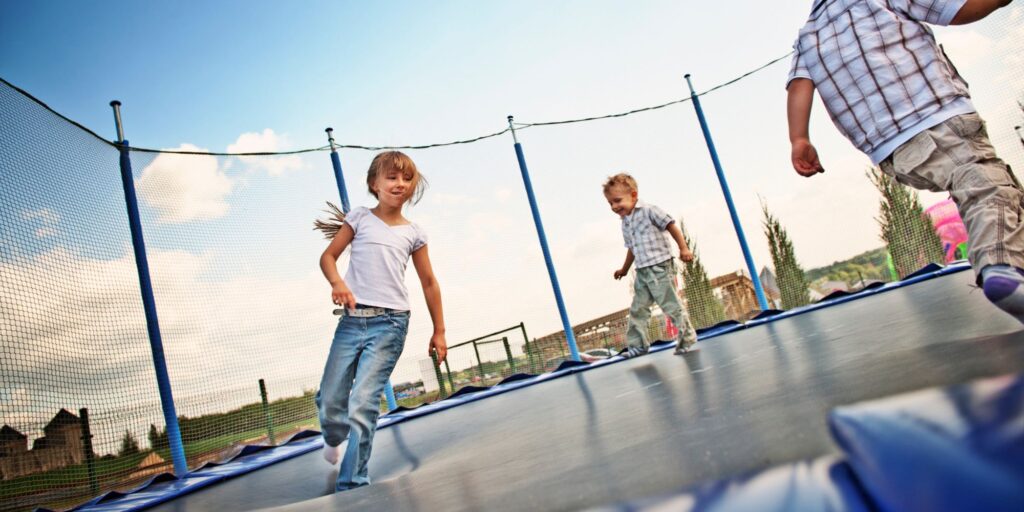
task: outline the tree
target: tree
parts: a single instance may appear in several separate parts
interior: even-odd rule
[[[797,261],[793,245],[781,223],[769,211],[766,204],[762,202],[762,208],[764,216],[764,230],[769,243],[770,252],[776,274],[777,285],[780,291],[782,309],[792,309],[810,303],[809,282],[805,275],[804,271]]]
[[[121,442],[121,446],[117,456],[125,456],[138,454],[140,452],[140,448],[138,442],[130,431],[126,430]]]
[[[151,449],[156,450],[169,448],[169,444],[166,432],[161,432],[155,425],[151,424],[148,434],[148,440],[149,440]]]
[[[925,215],[916,192],[900,184],[894,179],[877,168],[869,168],[867,175],[882,196],[880,203],[880,217],[876,218],[881,228],[881,238],[886,244],[896,272],[900,278],[907,276],[931,262],[944,263],[945,259],[942,242],[935,230],[930,219]]]
[[[701,328],[714,325],[726,319],[724,308],[715,296],[706,272],[700,260],[699,253],[695,243],[686,230],[681,218],[679,226],[684,226],[682,232],[687,244],[695,256],[693,261],[685,263],[681,270],[685,291],[687,311],[694,328]]]

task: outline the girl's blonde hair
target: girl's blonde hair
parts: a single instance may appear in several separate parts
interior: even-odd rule
[[[403,173],[408,173],[412,175],[411,193],[406,201],[415,204],[421,199],[427,186],[425,178],[421,175],[412,159],[400,151],[387,151],[376,155],[370,165],[366,180],[369,191],[375,198],[379,197],[372,187],[374,182],[380,173],[392,170]]]
[[[626,187],[631,192],[638,192],[638,186],[636,180],[630,175],[626,173],[621,173],[608,177],[603,186],[603,192],[606,193],[613,187],[619,185]]]
[[[378,195],[373,189],[373,184],[381,172],[387,172],[391,170],[412,175],[411,182],[411,192],[405,202],[415,204],[421,199],[427,186],[427,181],[418,171],[417,167],[410,157],[399,151],[387,151],[376,155],[372,161],[369,168],[366,181],[369,193],[379,199]],[[338,233],[345,221],[345,213],[334,204],[328,201],[328,209],[324,210],[329,216],[326,220],[318,219],[314,220],[314,230],[321,230],[327,240],[333,239]]]

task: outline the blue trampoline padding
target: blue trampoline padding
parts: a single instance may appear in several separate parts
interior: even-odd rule
[[[735,327],[741,327],[743,323],[733,320],[725,320],[712,326],[698,329],[696,329],[698,336],[706,334],[711,335],[716,334],[724,330]]]
[[[869,512],[873,509],[848,465],[833,455],[812,460],[772,468],[747,476],[703,484],[677,494],[640,500],[597,510],[618,511],[650,511],[709,512],[713,511],[750,512],[831,511],[840,512]]]
[[[555,371],[560,371],[573,368],[584,366],[589,366],[590,363],[582,361],[565,360],[559,364]]]
[[[757,319],[768,318],[780,314],[784,312],[783,310],[773,309],[769,309],[760,312],[751,319]]]
[[[899,511],[910,510],[948,511],[980,510],[989,511],[1024,511],[1024,374],[983,380],[943,389],[933,389],[835,409],[829,419],[834,438],[846,453],[846,458],[867,491],[881,510]]]
[[[504,384],[532,378],[536,376],[534,374],[520,373],[516,373],[505,378],[501,380],[498,384]]]
[[[305,454],[322,446],[322,439],[318,433],[313,432],[313,437],[307,436],[299,440],[295,440],[271,450],[266,450],[251,454],[226,464],[211,464],[180,479],[168,479],[164,476],[157,477],[129,493],[107,493],[73,510],[80,511],[126,511],[139,510],[153,506],[230,478],[288,459]]]
[[[922,276],[926,276],[942,269],[944,267],[936,263],[929,263],[917,271],[916,271],[904,277],[903,280],[909,280],[918,277]]]

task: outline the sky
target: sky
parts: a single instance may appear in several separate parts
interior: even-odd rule
[[[377,2],[20,2],[0,1],[0,76],[108,141],[116,138],[109,101],[120,100],[126,137],[135,147],[223,152],[276,151],[322,147],[328,125],[341,145],[417,145],[466,139],[503,130],[509,114],[522,124],[620,113],[687,97],[686,73],[701,92],[787,54],[809,7],[806,1],[675,2],[671,1]],[[316,387],[333,327],[328,288],[315,264],[326,243],[308,228],[326,200],[338,200],[327,152],[274,158],[133,154],[132,159],[172,379],[183,408],[192,415],[251,401],[249,381],[266,377],[273,398]],[[1,212],[20,235],[6,240],[0,270],[16,293],[4,305],[8,323],[34,326],[19,331],[17,343],[39,348],[75,340],[133,339],[132,348],[81,349],[82,365],[94,367],[94,379],[126,379],[151,396],[151,375],[116,167],[116,153],[68,128],[17,127],[8,147],[45,140],[87,148],[1,177],[11,199]],[[619,171],[630,171],[640,183],[640,197],[683,220],[711,276],[740,270],[743,259],[690,102],[629,117],[519,131],[571,323],[580,323],[629,306],[629,283],[610,278],[625,256],[618,222],[599,191],[604,178]],[[509,136],[505,135],[473,144],[408,152],[431,183],[426,197],[406,214],[424,227],[444,298],[450,345],[523,322],[532,338],[562,329]],[[863,174],[870,162],[840,137],[816,101],[811,132],[828,172],[806,180],[790,169],[784,91],[788,58],[739,82],[701,98],[757,267],[771,265],[761,228],[762,202],[783,222],[804,268],[818,267],[881,246],[877,229],[878,196]],[[979,24],[935,31],[969,83],[998,151],[1015,167],[1024,168],[1024,155],[1012,127],[1024,121],[1014,101],[1024,98],[1024,7],[1014,4]],[[417,380],[431,329],[414,271],[407,278],[414,313],[409,339],[395,374],[396,382]],[[5,416],[31,408],[35,425],[62,399],[28,377],[0,394]],[[361,185],[373,151],[341,150],[340,155],[354,206],[375,204]],[[473,354],[464,350],[451,353],[456,367],[469,365]],[[38,314],[38,310],[71,310],[72,320]],[[940,194],[922,194],[926,206],[945,198]],[[63,398],[70,409],[89,397]],[[54,321],[80,327],[55,330]]]

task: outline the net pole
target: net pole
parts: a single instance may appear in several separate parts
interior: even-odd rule
[[[118,137],[117,145],[120,152],[120,168],[132,242],[139,280],[148,333],[160,398],[175,474],[179,479],[188,475],[188,469],[168,374],[153,292],[131,165],[129,143],[124,137],[120,111],[120,102],[115,100],[110,103],[113,109]]]
[[[690,74],[686,74],[685,78],[690,91],[690,96],[718,178],[743,255],[753,284],[758,302],[762,311],[769,309],[765,294],[742,227],[740,223],[731,193],[704,114],[698,97],[692,85]]]
[[[342,211],[346,214],[350,211],[351,206],[344,177],[335,139],[333,137],[333,128],[327,127],[325,130],[331,150],[330,156],[333,170],[342,204]],[[390,379],[386,383],[384,393],[389,411],[397,409],[398,405],[396,399],[392,383]]]
[[[262,407],[268,435],[269,445],[276,445],[274,430],[273,425],[273,420],[269,405],[265,382],[261,377],[258,381],[261,398]]]
[[[473,341],[472,344],[478,363],[478,374],[482,383],[485,379],[485,376],[482,365],[482,361],[478,347],[477,341]]]
[[[570,323],[551,255],[529,174],[522,146],[517,139],[512,115],[507,117],[514,142],[514,147],[524,184],[542,251],[566,337],[566,341],[573,361],[581,361],[572,327]]]
[[[502,340],[506,354],[507,360],[509,364],[511,374],[516,374],[516,367],[509,342],[507,337],[503,337]]]
[[[348,213],[351,208],[346,185],[343,175],[342,168],[339,155],[337,151],[337,146],[333,137],[333,128],[329,127],[325,129],[331,149],[330,157],[342,204],[342,209],[344,213]]]

